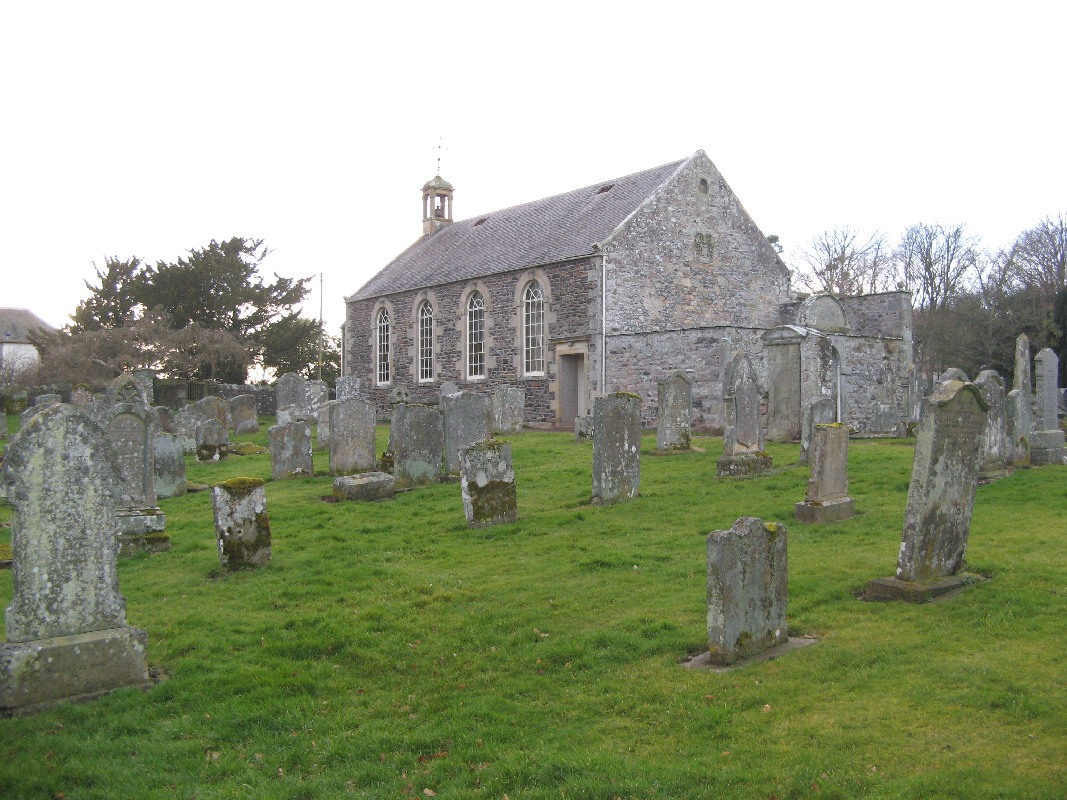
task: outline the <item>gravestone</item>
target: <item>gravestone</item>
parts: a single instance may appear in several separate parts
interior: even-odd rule
[[[275,425],[268,429],[272,474],[273,480],[313,475],[313,455],[311,433],[311,426],[306,420],[284,424]]]
[[[1031,454],[1030,450],[1033,433],[1032,397],[1029,391],[1025,391],[1017,388],[1007,394],[1005,406],[1005,434],[1007,459],[1013,467],[1024,468],[1031,466]]]
[[[84,386],[77,386],[72,390],[70,404],[75,407],[83,410],[89,408],[92,402],[92,394],[88,388]]]
[[[186,466],[183,442],[179,435],[157,431],[154,438],[154,470],[156,494],[159,499],[184,495],[187,490]]]
[[[579,443],[593,440],[593,415],[575,416],[574,427],[574,442]]]
[[[685,373],[678,372],[658,382],[657,426],[656,449],[661,452],[679,451],[691,449],[692,389],[692,381]]]
[[[784,526],[750,517],[740,517],[729,531],[713,531],[707,539],[707,621],[710,661],[715,664],[728,665],[788,641],[787,616],[787,581],[788,577],[787,532]]]
[[[755,371],[749,358],[742,354],[732,360],[724,375],[725,422],[723,456],[717,461],[717,475],[722,476],[735,476],[759,474],[768,471],[772,465],[771,457],[764,451],[764,435],[760,420],[760,406],[761,394]]]
[[[172,434],[177,433],[174,422],[174,412],[169,408],[165,406],[155,406],[155,410],[160,430],[163,432]]]
[[[188,454],[195,454],[197,450],[197,429],[204,421],[192,406],[186,406],[173,414],[172,423],[174,431],[182,440],[184,451]]]
[[[1031,463],[1035,465],[1044,464],[1063,464],[1065,452],[1064,443],[1064,432],[1059,428],[1058,413],[1058,359],[1054,351],[1049,348],[1043,348],[1035,357],[1036,417],[1034,421],[1034,430],[1031,442]]]
[[[441,386],[439,390],[439,400],[440,400],[447,396],[458,393],[460,390],[458,386],[454,383],[446,380]]]
[[[896,576],[873,580],[868,585],[867,600],[903,599],[919,602],[957,588],[970,580],[959,574],[963,567],[975,494],[982,436],[988,407],[975,384],[948,380],[941,384],[925,399],[916,437],[916,444]]]
[[[494,433],[511,433],[518,432],[523,429],[525,413],[525,392],[522,388],[506,387],[500,387],[493,391],[492,398],[493,427]]]
[[[276,381],[276,417],[278,425],[283,425],[298,421],[306,421],[310,419],[307,404],[308,393],[305,379],[299,374],[290,372],[283,375]]]
[[[12,505],[12,601],[6,612],[6,641],[0,645],[0,715],[27,713],[66,699],[87,699],[118,688],[148,685],[145,632],[127,625],[124,600],[118,586],[116,498],[119,494],[119,470],[114,451],[103,430],[86,413],[65,404],[44,409],[7,447],[2,478]]]
[[[833,423],[838,422],[835,404],[830,397],[822,397],[806,405],[804,410],[798,463],[803,464],[809,463],[809,454],[813,432],[816,425]]]
[[[335,390],[336,400],[344,400],[353,397],[358,397],[362,395],[362,383],[360,377],[352,375],[337,377]]]
[[[847,457],[849,436],[847,426],[841,423],[817,424],[813,432],[811,450],[811,472],[804,501],[796,504],[794,513],[798,520],[811,523],[827,523],[851,518],[855,512],[853,499],[848,496]]]
[[[394,409],[391,428],[393,463],[393,471],[398,488],[434,482],[440,479],[443,473],[444,432],[442,415],[437,407],[417,404],[398,404]]]
[[[229,412],[231,422],[235,435],[245,435],[259,432],[258,412],[255,395],[250,394],[243,394],[232,398],[229,402]]]
[[[475,443],[492,438],[493,424],[492,401],[489,395],[462,391],[441,397],[441,407],[443,414],[445,445],[445,460],[446,472],[455,473],[459,471],[461,450]]]
[[[961,369],[954,367],[949,367],[942,372],[938,377],[935,383],[939,384],[949,381],[969,382],[969,379],[966,373]]]
[[[317,420],[321,409],[329,400],[329,388],[325,381],[317,380],[308,380],[306,384],[308,416],[308,420]]]
[[[514,469],[513,471],[510,444],[493,439],[469,445],[460,452],[460,468],[462,500],[468,527],[482,527],[517,520],[517,506]]]
[[[214,395],[210,395],[198,401],[194,404],[194,408],[203,419],[214,419],[218,421],[223,428],[228,430],[230,426],[229,411],[229,407],[227,401],[220,397]]]
[[[393,497],[396,490],[396,479],[392,475],[382,472],[366,472],[358,474],[334,477],[333,486],[333,495],[347,500],[362,501],[376,501]]]
[[[333,404],[340,401],[329,401],[319,409],[317,416],[316,432],[317,438],[317,448],[320,450],[327,450],[330,446],[330,418],[331,408]]]
[[[1002,476],[1007,472],[1006,439],[1006,399],[1003,378],[995,370],[982,370],[974,381],[988,407],[981,445],[979,479],[988,480]]]
[[[155,403],[155,381],[157,373],[156,369],[146,368],[140,368],[133,370],[132,374],[144,394],[146,401],[149,405]]]
[[[207,419],[201,418],[195,429],[196,455],[199,462],[212,462],[224,459],[228,456],[229,444],[228,430],[216,418]]]
[[[329,458],[331,475],[341,475],[372,470],[376,467],[376,408],[373,402],[356,396],[345,400],[331,401],[327,406],[330,432]]]
[[[411,403],[411,393],[407,386],[399,385],[390,392],[390,400],[391,404],[407,403]]]
[[[1032,395],[1033,389],[1031,370],[1031,360],[1029,340],[1026,334],[1020,334],[1016,341],[1014,371],[1012,388],[1021,390],[1028,395]]]
[[[605,504],[629,500],[638,495],[640,482],[641,404],[640,398],[633,394],[619,392],[595,398],[593,413],[593,450],[592,503]]]
[[[214,485],[211,490],[219,560],[222,568],[230,571],[266,566],[271,561],[271,533],[263,480],[256,478],[238,477]]]
[[[34,400],[34,406],[39,409],[58,404],[62,402],[60,394],[50,393],[37,395]]]

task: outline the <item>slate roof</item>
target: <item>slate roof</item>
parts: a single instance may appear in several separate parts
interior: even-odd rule
[[[687,158],[634,174],[601,182],[569,192],[445,225],[431,235],[423,236],[375,275],[348,300],[359,300],[551,263],[594,253],[593,245],[601,243],[660,186],[668,180]]]
[[[52,326],[38,317],[27,309],[15,308],[0,308],[0,343],[30,343],[29,336],[30,331],[41,330],[51,332],[57,330]]]

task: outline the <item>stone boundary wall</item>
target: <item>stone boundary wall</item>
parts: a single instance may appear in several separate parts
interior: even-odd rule
[[[276,415],[276,394],[274,386],[252,385],[219,384],[211,381],[208,386],[210,393],[226,399],[230,399],[243,394],[250,394],[254,396],[258,415],[262,416],[266,415],[271,416]]]
[[[913,319],[910,293],[905,291],[889,292],[856,296],[834,295],[844,310],[849,323],[849,332],[855,335],[871,337],[900,338],[911,342],[913,331]],[[803,300],[798,300],[782,304],[780,308],[780,325],[795,325],[796,314]]]

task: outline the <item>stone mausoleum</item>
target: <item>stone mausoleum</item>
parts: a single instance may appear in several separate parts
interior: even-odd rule
[[[423,186],[423,235],[347,299],[343,373],[359,377],[382,413],[399,388],[414,402],[437,402],[441,386],[448,381],[469,392],[516,386],[524,390],[527,425],[572,427],[575,417],[590,414],[593,398],[622,390],[640,395],[646,425],[656,420],[658,380],[680,370],[693,380],[693,425],[713,431],[723,427],[723,371],[737,352],[750,355],[766,393],[768,437],[779,440],[799,437],[804,405],[820,397],[833,397],[839,421],[864,434],[892,433],[908,416],[912,359],[910,296],[904,292],[840,298],[821,296],[799,300],[790,290],[790,272],[705,153],[699,150],[689,158],[514,207],[453,221],[453,186],[438,175]]]

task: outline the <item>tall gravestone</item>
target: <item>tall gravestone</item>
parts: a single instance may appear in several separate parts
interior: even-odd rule
[[[658,382],[657,427],[656,450],[662,452],[687,450],[691,449],[692,393],[692,381],[685,373],[678,372]]]
[[[1059,428],[1058,411],[1058,359],[1055,352],[1048,348],[1043,348],[1035,357],[1036,416],[1031,444],[1031,464],[1064,464],[1065,444],[1064,432]]]
[[[187,491],[188,484],[187,480],[184,448],[181,436],[171,433],[157,432],[154,439],[154,469],[156,494],[159,499],[184,495]]]
[[[493,390],[492,397],[493,429],[495,433],[511,433],[518,432],[523,429],[525,414],[525,392],[522,388],[510,387],[501,387]]]
[[[1031,466],[1031,457],[1030,448],[1033,435],[1032,396],[1030,392],[1016,388],[1007,394],[1005,406],[1005,434],[1007,459],[1013,467],[1025,468]]]
[[[362,384],[361,380],[358,376],[346,375],[337,378],[335,389],[336,400],[344,400],[353,397],[358,397],[362,395]]]
[[[218,421],[223,428],[228,430],[230,426],[229,407],[227,401],[220,397],[215,395],[209,395],[196,402],[193,406],[203,419],[214,419]]]
[[[806,405],[804,409],[801,432],[800,451],[798,461],[801,465],[809,463],[810,448],[815,425],[830,424],[838,422],[836,405],[830,397],[822,397]]]
[[[957,588],[970,579],[959,575],[964,563],[980,462],[981,442],[988,406],[975,384],[958,381],[942,382],[925,400],[918,429],[896,577],[871,580],[866,597],[875,600],[901,599],[919,602]]]
[[[1026,334],[1020,334],[1016,341],[1014,370],[1012,388],[1021,390],[1028,395],[1032,395],[1033,390],[1031,368],[1031,360],[1029,340]]]
[[[278,378],[276,385],[276,418],[279,425],[287,424],[297,421],[305,421],[310,419],[307,400],[308,396],[306,381],[303,377],[296,373],[287,373]]]
[[[734,476],[758,474],[768,471],[772,465],[771,457],[765,452],[764,435],[760,420],[760,406],[761,394],[755,371],[749,358],[742,354],[732,360],[724,375],[725,426],[723,454],[717,464],[717,475],[722,476]]]
[[[983,480],[988,480],[1004,475],[1008,464],[1006,437],[1006,398],[1003,378],[995,370],[982,370],[974,381],[988,407],[988,411],[982,437],[979,478]]]
[[[480,527],[517,520],[517,506],[514,470],[512,464],[510,444],[493,439],[470,445],[461,451],[460,462],[461,494],[468,527]]]
[[[787,532],[784,526],[750,517],[740,517],[729,531],[712,531],[707,540],[707,623],[710,659],[713,664],[728,665],[788,641],[787,615],[788,580]]]
[[[271,561],[271,533],[263,480],[256,478],[240,477],[221,482],[211,488],[218,554],[221,566],[229,571],[266,566]]]
[[[243,394],[231,398],[229,402],[229,414],[233,430],[235,435],[245,435],[259,432],[258,411],[255,395],[250,394]]]
[[[275,425],[268,429],[272,474],[273,480],[313,475],[313,454],[310,424],[304,420],[285,424]]]
[[[441,406],[443,413],[446,469],[447,473],[457,473],[460,465],[460,450],[473,444],[490,439],[493,434],[492,398],[486,394],[461,391],[441,397]]]
[[[331,409],[334,404],[340,401],[328,401],[318,410],[316,427],[317,443],[318,450],[325,450],[330,448],[330,429]]]
[[[65,404],[42,411],[8,446],[2,478],[12,505],[13,596],[6,613],[6,641],[0,645],[0,714],[27,713],[66,699],[87,699],[118,688],[147,685],[146,633],[127,624],[125,601],[119,590],[117,564],[118,527],[115,502],[120,491],[118,462],[104,431],[85,413]]]
[[[398,489],[438,481],[442,476],[445,441],[442,415],[437,407],[402,403],[395,406],[392,418],[391,435],[393,458],[393,471]]]
[[[629,500],[637,496],[640,483],[641,403],[640,398],[632,394],[619,392],[595,398],[593,413],[593,451],[592,502],[597,505]]]
[[[372,470],[376,467],[376,408],[373,402],[358,397],[343,400],[331,401],[326,407],[329,417],[330,434],[329,451],[330,475],[342,475]]]
[[[795,505],[795,517],[800,521],[814,523],[834,522],[850,518],[855,514],[854,502],[848,495],[847,459],[848,447],[848,427],[840,423],[816,424],[812,435],[811,458],[811,469],[805,500]]]
[[[321,409],[329,400],[329,388],[325,381],[319,380],[308,380],[306,383],[308,418],[311,420],[317,420]]]

